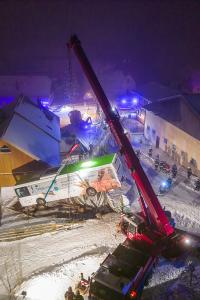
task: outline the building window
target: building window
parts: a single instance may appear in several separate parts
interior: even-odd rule
[[[11,151],[9,147],[5,145],[1,147],[0,148],[0,153],[11,153]]]
[[[164,138],[163,140],[165,145],[166,143],[166,146],[168,142],[167,138]]]

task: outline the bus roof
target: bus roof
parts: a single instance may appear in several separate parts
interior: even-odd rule
[[[99,157],[95,157],[89,160],[80,161],[72,164],[66,165],[62,170],[59,175],[62,175],[72,173],[81,170],[87,170],[87,169],[99,167],[105,165],[110,164],[113,162],[115,155],[116,154],[109,154]],[[42,177],[38,174],[38,177],[33,176],[33,174],[32,174],[28,176],[24,176],[21,180],[17,182],[15,186],[22,186],[29,183],[35,183],[40,180],[44,180],[47,178],[46,177],[44,173]],[[47,174],[46,175],[48,176],[52,176],[52,178],[55,176],[58,169],[59,168],[52,170]]]
[[[99,157],[95,157],[89,160],[77,162],[77,163],[66,165],[62,170],[60,174],[61,175],[71,173],[82,170],[83,169],[87,169],[99,167],[105,165],[110,164],[112,163],[115,156],[115,154],[109,154]]]

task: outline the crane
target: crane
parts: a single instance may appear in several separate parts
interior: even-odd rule
[[[109,101],[85,53],[77,36],[73,34],[67,46],[73,50],[83,70],[104,113],[106,121],[115,140],[119,147],[122,156],[138,189],[141,212],[127,216],[124,215],[121,221],[121,229],[127,238],[124,243],[119,245],[112,254],[106,258],[93,278],[90,285],[90,294],[96,299],[110,300],[113,299],[121,300],[126,299],[140,299],[143,287],[157,260],[160,255],[170,258],[180,254],[184,249],[184,242],[185,236],[172,226],[155,193],[125,132],[120,122],[119,115],[113,110]]]

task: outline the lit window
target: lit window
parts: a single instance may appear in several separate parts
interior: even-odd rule
[[[11,151],[8,146],[4,145],[5,146],[0,147],[0,153],[10,153]]]

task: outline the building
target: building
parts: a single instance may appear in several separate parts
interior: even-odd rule
[[[181,96],[181,94],[179,91],[175,90],[163,85],[156,82],[151,82],[146,84],[145,84],[137,88],[137,95],[140,108],[138,111],[138,115],[137,116],[139,121],[143,124],[145,123],[145,117],[146,111],[143,107],[148,104],[175,98]]]
[[[35,101],[23,96],[19,96],[18,98],[0,110],[0,186],[12,186],[17,182],[24,173],[34,172],[42,167],[55,167],[60,165],[60,125],[58,117]]]
[[[144,108],[146,112],[144,134],[147,139],[150,140],[153,145],[165,151],[178,163],[186,167],[191,166],[194,173],[198,174],[200,169],[200,99],[200,95],[184,95],[172,98],[164,99],[161,101],[149,103]]]

